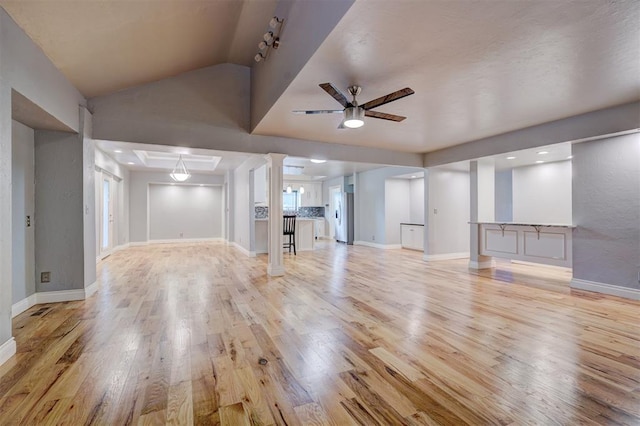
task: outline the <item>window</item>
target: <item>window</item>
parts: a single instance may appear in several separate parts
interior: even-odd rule
[[[285,192],[287,191],[283,191],[283,209],[286,213],[286,211],[297,211],[298,207],[298,193],[295,189],[290,193]]]

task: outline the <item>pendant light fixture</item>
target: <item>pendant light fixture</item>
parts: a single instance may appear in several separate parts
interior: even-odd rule
[[[300,194],[304,194],[305,191],[303,186],[301,185],[299,189]]]
[[[286,187],[286,191],[288,194],[292,193],[292,189],[291,185],[289,185]]]
[[[180,155],[177,163],[170,175],[172,179],[178,182],[183,182],[190,178],[191,175],[187,169],[181,155]]]

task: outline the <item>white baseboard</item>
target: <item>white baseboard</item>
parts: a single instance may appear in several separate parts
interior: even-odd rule
[[[148,242],[144,241],[138,241],[136,242],[131,242],[129,243],[129,247],[133,247],[144,246],[148,245]]]
[[[34,293],[26,298],[19,301],[12,305],[12,318],[13,318],[25,311],[36,304],[37,300],[37,293]]]
[[[225,239],[218,237],[212,237],[210,238],[189,238],[167,239],[163,239],[149,240],[146,244],[158,244],[179,243],[185,243],[208,242],[223,242]]]
[[[47,303],[57,303],[71,301],[85,300],[94,294],[98,289],[98,282],[96,281],[84,289],[80,289],[57,291],[43,292],[35,293],[19,301],[12,305],[12,319],[35,305]]]
[[[493,260],[483,262],[469,261],[469,266],[468,264],[469,269],[479,270],[482,269],[486,269],[495,268],[496,265],[495,260],[491,259]]]
[[[84,288],[84,293],[85,299],[90,297],[91,296],[97,291],[98,287],[98,282],[96,281]]]
[[[251,252],[239,244],[235,242],[231,242],[229,245],[235,248],[244,254],[248,257],[252,257],[251,254]]]
[[[640,300],[640,289],[635,289],[608,284],[573,278],[570,283],[570,287],[576,289],[589,291],[612,295],[634,300]]]
[[[56,291],[42,292],[36,293],[36,304],[53,303],[57,303],[62,302],[84,300],[85,298],[85,289],[76,289],[72,290],[66,290]]]
[[[273,276],[284,276],[285,274],[285,270],[284,266],[274,267],[271,266],[273,265],[268,265],[267,271],[268,275]]]
[[[571,269],[570,267],[562,266],[550,265],[546,264],[527,261],[517,260],[513,260],[513,258],[510,262],[510,263],[519,264],[530,266],[541,267],[560,270],[566,271]]]
[[[469,252],[461,252],[460,253],[456,253],[434,254],[426,254],[423,256],[423,260],[428,261],[433,261],[450,260],[467,258],[471,257]]]
[[[15,340],[12,336],[11,338],[0,346],[0,365],[4,364],[8,360],[15,354],[17,349]]]
[[[354,241],[354,245],[366,246],[369,247],[381,249],[400,249],[402,248],[401,244],[382,244],[374,243],[366,241]]]

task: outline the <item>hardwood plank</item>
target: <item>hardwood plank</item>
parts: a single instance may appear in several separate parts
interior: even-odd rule
[[[570,271],[498,261],[495,270],[470,272],[466,260],[423,262],[421,253],[318,242],[316,250],[285,257],[286,277],[267,277],[266,256],[246,257],[230,246],[211,243],[163,244],[129,248],[113,254],[98,265],[99,287],[97,296],[82,301],[34,306],[13,320],[18,353],[0,368],[0,424],[215,424],[294,425],[302,424],[385,425],[640,424],[640,302],[569,289]]]

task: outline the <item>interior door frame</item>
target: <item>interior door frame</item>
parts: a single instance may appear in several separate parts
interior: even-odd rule
[[[99,182],[96,186],[96,192],[97,222],[96,233],[98,253],[98,259],[103,259],[112,253],[114,248],[117,246],[116,242],[118,225],[117,227],[118,207],[118,179],[110,173],[100,168],[96,168],[96,180],[99,176]],[[104,238],[104,194],[105,182],[108,182],[109,190],[109,206],[108,218],[109,222],[108,231],[108,242],[106,246],[103,244]]]

